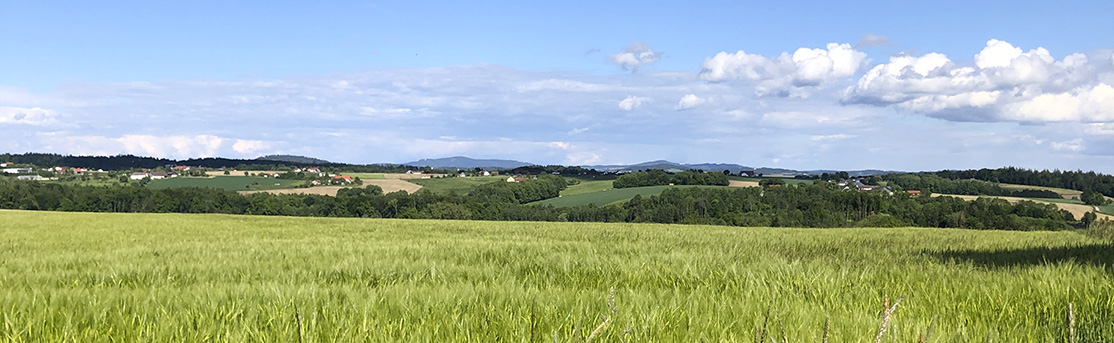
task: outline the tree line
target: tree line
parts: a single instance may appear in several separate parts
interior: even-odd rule
[[[202,213],[338,217],[457,219],[516,221],[622,222],[750,226],[802,227],[911,226],[1014,230],[1059,230],[1081,225],[1071,214],[1051,204],[1023,201],[1013,204],[1001,199],[983,198],[971,202],[951,197],[914,196],[903,193],[891,195],[843,191],[828,183],[771,188],[738,188],[714,187],[670,188],[657,195],[644,197],[638,196],[621,205],[560,207],[532,204],[535,200],[556,197],[568,182],[559,176],[546,175],[534,180],[512,183],[494,183],[478,187],[465,194],[420,191],[413,194],[398,192],[384,194],[378,186],[341,189],[336,196],[259,193],[244,195],[229,191],[205,188],[183,188],[151,189],[131,186],[115,187],[71,186],[59,184],[8,180],[0,180],[0,208],[15,209],[97,212]]]
[[[950,171],[952,170],[939,171],[932,174],[952,180],[973,179],[994,182],[1038,186],[1061,188],[1083,191],[1091,190],[1105,195],[1114,197],[1114,176],[1094,172],[1049,170],[1034,170],[1012,167],[1005,168]]]
[[[930,173],[922,173],[918,174],[891,174],[868,177],[868,183],[876,184],[880,181],[886,181],[889,185],[896,186],[904,190],[919,190],[934,193],[940,193],[962,195],[974,195],[1005,196],[1031,198],[1062,198],[1059,194],[1053,191],[1028,189],[1014,190],[1003,188],[999,184],[975,179],[949,179]]]

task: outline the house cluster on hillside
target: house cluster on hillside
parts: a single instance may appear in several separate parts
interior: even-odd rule
[[[876,192],[885,193],[888,195],[893,195],[894,191],[892,187],[888,186],[874,185],[870,185],[863,183],[861,178],[857,179],[845,180],[841,180],[836,184],[843,190],[848,191],[852,190],[860,192]],[[919,190],[906,190],[905,193],[913,195],[919,195],[923,193]]]

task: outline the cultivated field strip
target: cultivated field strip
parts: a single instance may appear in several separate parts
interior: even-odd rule
[[[1071,232],[1014,232],[941,229],[776,229],[668,225],[341,219],[162,214],[107,214],[1,211],[0,224],[0,342],[199,342],[203,341],[310,342],[583,342],[599,328],[592,342],[753,342],[760,331],[794,342],[821,342],[826,318],[830,320],[830,342],[872,342],[879,330],[883,308],[905,296],[892,315],[883,342],[915,342],[926,333],[930,342],[1114,342],[1114,276],[1110,244]],[[1069,303],[1073,307],[1074,327],[1067,320]],[[607,302],[612,287],[614,308]]]

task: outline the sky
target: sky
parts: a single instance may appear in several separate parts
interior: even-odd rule
[[[912,171],[1013,166],[1037,169],[1114,171],[1114,25],[1114,1],[774,2],[732,1],[394,2],[360,1],[65,2],[0,0],[0,151],[98,155],[130,154],[180,159],[203,157],[253,158],[265,154],[295,154],[348,163],[394,163],[458,155],[564,165],[628,164],[661,159],[685,163],[711,162],[796,169],[879,169]]]

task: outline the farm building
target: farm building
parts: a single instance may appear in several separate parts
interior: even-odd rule
[[[35,181],[40,180],[47,180],[47,178],[37,175],[21,175],[16,178],[19,180],[31,180]]]
[[[33,172],[32,168],[6,168],[2,170],[3,173],[14,174],[26,174],[31,173]]]
[[[140,180],[145,178],[149,178],[152,180],[156,180],[170,178],[177,176],[177,175],[173,173],[159,172],[135,172],[130,175],[130,180]]]

